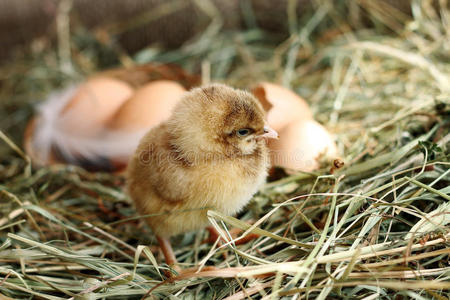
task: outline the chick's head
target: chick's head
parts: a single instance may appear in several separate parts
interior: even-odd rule
[[[225,155],[249,155],[253,153],[264,143],[261,138],[265,136],[274,137],[275,133],[266,125],[264,109],[255,97],[249,93],[220,84],[213,84],[208,86],[194,89],[187,93],[175,108],[168,123],[168,127],[178,151],[187,152],[196,155],[214,154]]]

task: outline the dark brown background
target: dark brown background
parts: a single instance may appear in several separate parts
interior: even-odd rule
[[[219,11],[224,23],[223,29],[238,29],[250,26],[246,14],[250,11],[254,14],[257,25],[267,30],[287,33],[287,0],[135,0],[74,0],[70,15],[71,26],[80,25],[91,30],[103,30],[117,39],[123,48],[132,53],[150,44],[158,43],[165,47],[175,48],[205,29],[211,21],[212,15],[205,12],[204,7],[208,8],[208,3],[212,3]],[[29,45],[33,39],[45,36],[53,39],[56,34],[56,17],[58,13],[58,7],[62,0],[0,0],[0,62],[11,56],[18,48]],[[383,0],[405,12],[409,12],[410,0]],[[311,4],[312,0],[297,0],[297,15],[300,16]],[[370,0],[359,0],[361,2]]]

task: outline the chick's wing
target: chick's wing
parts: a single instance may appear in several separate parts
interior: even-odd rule
[[[157,198],[161,201],[180,202],[186,200],[189,189],[192,180],[189,168],[186,161],[179,156],[176,149],[169,144],[165,123],[151,130],[141,141],[137,151],[129,166],[129,189],[132,194],[135,189],[144,190],[145,188],[148,197]],[[147,201],[155,201],[153,198]]]

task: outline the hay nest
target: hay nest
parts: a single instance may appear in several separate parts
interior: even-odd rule
[[[378,298],[393,299],[399,297],[444,299],[449,296],[450,180],[449,144],[450,86],[450,12],[445,1],[412,1],[412,16],[397,11],[385,2],[358,1],[332,6],[332,1],[324,1],[303,17],[297,19],[294,6],[289,15],[290,37],[285,41],[260,29],[249,18],[249,30],[227,33],[214,21],[203,34],[178,49],[166,52],[149,46],[131,58],[110,40],[91,35],[82,28],[73,28],[70,35],[61,34],[56,49],[49,41],[39,40],[12,62],[1,67],[0,152],[0,298],[87,299],[107,298],[232,299],[283,297],[329,299]],[[309,101],[318,120],[336,135],[342,159],[333,166],[324,164],[316,173],[300,173],[270,182],[253,199],[245,212],[234,218],[209,211],[210,220],[228,242],[221,246],[202,243],[207,234],[202,231],[183,235],[174,243],[177,257],[183,267],[202,266],[202,270],[168,279],[152,234],[139,218],[122,188],[123,177],[104,173],[91,173],[77,167],[62,165],[34,169],[21,149],[22,133],[34,105],[52,90],[112,64],[127,65],[152,61],[176,63],[189,71],[209,70],[212,79],[243,87],[260,80],[278,81],[293,89]],[[236,242],[254,234],[259,237],[242,244]],[[231,239],[230,230],[241,229],[236,238]]]

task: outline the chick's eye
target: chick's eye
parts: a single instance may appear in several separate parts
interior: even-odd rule
[[[249,135],[251,131],[251,130],[247,128],[243,128],[236,131],[236,132],[239,137],[243,137]]]

